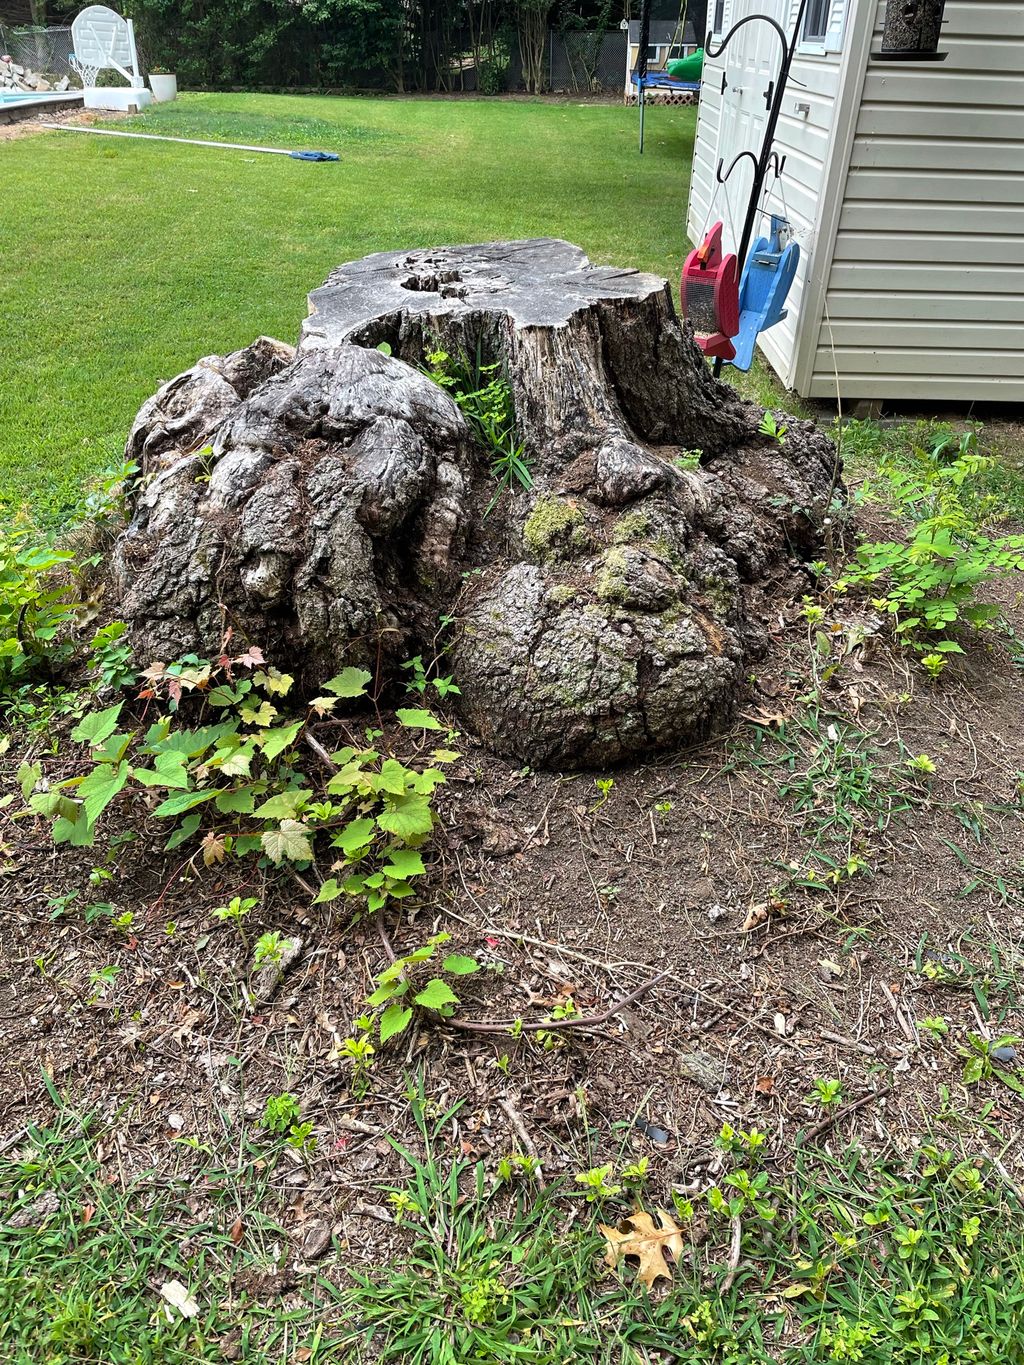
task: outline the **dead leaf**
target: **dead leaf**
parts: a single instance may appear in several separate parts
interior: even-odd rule
[[[188,1010],[180,1024],[171,1030],[171,1036],[178,1044],[184,1044],[193,1032],[195,1025],[200,1022],[205,1021],[206,1017],[205,1011],[201,1009]]]
[[[308,1227],[303,1238],[300,1249],[300,1256],[304,1262],[313,1262],[319,1260],[330,1248],[332,1240],[332,1226],[326,1222],[315,1222]]]
[[[769,903],[761,903],[750,907],[742,926],[743,932],[748,932],[767,923],[771,914],[771,907]]]
[[[336,697],[318,696],[313,699],[309,704],[310,709],[314,711],[318,717],[323,717],[331,712],[337,705],[340,699]]]
[[[216,835],[211,831],[206,834],[201,842],[204,865],[209,868],[214,864],[222,862],[226,855],[226,846],[223,838]]]
[[[769,1095],[774,1092],[775,1078],[771,1075],[762,1075],[757,1078],[755,1084],[755,1091],[760,1094]]]
[[[161,1285],[159,1292],[168,1305],[167,1314],[169,1320],[173,1320],[173,1315],[170,1310],[175,1308],[181,1316],[188,1319],[196,1317],[200,1311],[199,1306],[186,1287],[179,1280],[171,1280]]]
[[[233,1244],[237,1246],[242,1241],[243,1229],[242,1220],[239,1216],[234,1222],[229,1229],[229,1237]]]
[[[782,728],[786,722],[787,716],[780,711],[770,712],[759,707],[748,711],[743,711],[739,713],[740,718],[762,728]]]
[[[659,1227],[649,1212],[638,1210],[621,1221],[617,1228],[598,1224],[608,1243],[605,1261],[612,1269],[616,1268],[623,1257],[635,1257],[639,1262],[636,1278],[650,1290],[659,1278],[671,1279],[671,1267],[681,1261],[685,1248],[681,1230],[667,1212],[660,1208],[655,1210]]]

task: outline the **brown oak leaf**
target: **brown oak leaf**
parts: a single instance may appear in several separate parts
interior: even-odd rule
[[[659,1278],[671,1279],[671,1267],[682,1259],[685,1247],[681,1230],[665,1209],[655,1209],[658,1225],[649,1213],[639,1209],[622,1220],[617,1227],[599,1224],[608,1244],[605,1262],[614,1269],[624,1257],[638,1259],[637,1279],[651,1289]]]

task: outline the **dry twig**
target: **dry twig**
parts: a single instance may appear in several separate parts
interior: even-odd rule
[[[664,971],[647,981],[623,999],[597,1014],[540,1022],[507,1021],[502,1023],[481,1022],[449,1018],[444,1021],[448,1026],[464,1031],[498,1034],[507,1034],[514,1029],[524,1032],[532,1032],[595,1028],[605,1023],[617,1013],[636,1001],[669,976],[670,972]]]
[[[883,1098],[889,1094],[891,1087],[885,1086],[880,1089],[868,1092],[857,1100],[837,1111],[810,1129],[799,1133],[797,1140],[797,1145],[805,1144],[819,1137],[830,1130],[836,1123],[858,1111],[876,1099]]]
[[[742,1222],[739,1215],[734,1215],[731,1222],[732,1233],[728,1263],[728,1272],[720,1287],[720,1294],[724,1295],[731,1289],[739,1267],[742,1237]]]
[[[303,734],[303,740],[326,768],[332,773],[338,773],[338,768],[326,750],[307,728]]]
[[[537,1184],[542,1191],[547,1188],[536,1146],[530,1136],[521,1116],[508,1099],[504,1097],[498,1097],[497,1102],[499,1106],[505,1113],[517,1134],[527,1153],[536,1163]]]

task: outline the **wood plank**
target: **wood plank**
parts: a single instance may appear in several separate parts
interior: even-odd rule
[[[830,61],[799,54],[795,57],[791,70],[791,84],[787,89],[786,100],[788,104],[791,95],[796,99],[803,99],[809,96],[813,98],[834,98],[838,84],[838,73],[834,58]]]
[[[887,103],[870,102],[862,103],[858,118],[856,138],[881,137],[944,139],[965,153],[968,144],[978,140],[991,141],[1004,140],[1024,141],[1024,108],[982,108],[959,105],[940,106],[897,102],[890,97]],[[1016,149],[1018,168],[1024,159],[1019,144]],[[991,83],[993,90],[1001,83],[994,79]]]
[[[822,182],[822,162],[820,158],[809,154],[806,148],[799,146],[784,146],[786,161],[783,186],[776,197],[780,199],[783,190],[788,200],[793,184],[800,185],[817,198],[820,194]]]
[[[823,346],[830,341],[838,348],[878,347],[885,348],[899,347],[917,350],[935,350],[937,329],[934,321],[907,320],[907,318],[871,319],[867,309],[857,321],[838,319],[829,305],[830,323],[823,326],[821,335]],[[1024,329],[1014,323],[986,323],[975,317],[972,321],[949,317],[942,323],[941,332],[943,347],[958,351],[997,351],[1002,354],[1017,352],[1017,365],[1024,374]],[[1024,313],[1024,300],[1020,301]]]
[[[829,144],[830,130],[827,126],[800,119],[789,118],[784,121],[780,120],[783,131],[779,136],[776,144],[786,152],[787,157],[800,156],[806,164],[812,162],[819,167],[823,164]]]
[[[795,342],[791,336],[779,336],[777,327],[761,334],[758,339],[758,348],[768,361],[784,387],[789,388],[793,383],[793,358],[795,354]]]
[[[1024,39],[1024,12],[1019,4],[996,5],[981,3],[964,4],[960,5],[949,3],[945,8],[940,48],[948,45],[955,49],[962,41],[985,37],[1000,40]]]
[[[869,283],[873,290],[913,293],[928,292],[935,288],[945,293],[968,295],[1005,294],[1015,298],[1020,295],[1024,282],[1018,270],[1012,279],[1007,269],[994,265],[979,266],[968,265],[957,271],[944,272],[941,283],[936,281],[933,267],[917,263],[890,263],[884,260],[874,264],[869,272],[861,262],[838,262],[833,265],[829,281],[830,288],[857,292]]]
[[[841,378],[848,375],[867,376],[874,375],[948,377],[974,376],[984,378],[997,377],[1018,380],[1024,388],[1020,352],[1006,354],[997,350],[957,350],[940,348],[925,350],[915,347],[835,347],[818,344],[814,371],[833,372],[837,367]]]
[[[945,201],[941,202],[915,202],[911,210],[890,200],[857,198],[845,200],[840,221],[840,231],[877,229],[879,224],[888,224],[897,213],[901,221],[909,217],[915,227],[927,233],[1013,234],[1024,230],[1024,217],[1019,206]]]
[[[875,63],[868,68],[864,93],[864,102],[894,102],[907,105],[918,104],[934,105],[937,100],[944,101],[951,107],[979,106],[984,107],[1005,106],[1015,110],[1024,105],[1024,73],[1003,73],[996,79],[988,70],[945,70],[947,63],[942,63],[942,82],[935,81],[933,70],[909,66],[897,74],[889,63]]]
[[[844,400],[860,398],[915,401],[930,405],[984,402],[1011,403],[1024,401],[1024,380],[1009,380],[996,376],[904,376],[860,375],[850,372],[841,377],[840,391]],[[834,370],[822,368],[815,370],[803,396],[835,402],[836,393]]]
[[[995,73],[1019,74],[1024,67],[1024,42],[1015,37],[1006,37],[1000,33],[984,35],[972,32],[947,40],[945,32],[940,40],[940,48],[950,53],[941,66],[953,71],[959,69],[982,71],[987,69]],[[936,70],[936,79],[940,79],[943,72]]]

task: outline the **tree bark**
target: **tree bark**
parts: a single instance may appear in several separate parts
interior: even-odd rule
[[[227,627],[259,644],[310,689],[347,663],[363,664],[385,684],[413,654],[431,654],[443,620],[451,618],[444,666],[459,686],[462,717],[492,749],[540,766],[602,766],[696,740],[727,721],[749,659],[765,649],[769,600],[804,583],[798,563],[816,555],[837,476],[832,444],[812,426],[790,418],[783,445],[759,432],[762,412],[713,379],[702,356],[676,320],[667,283],[651,274],[592,266],[577,246],[545,239],[376,255],[340,268],[313,294],[296,353],[267,339],[224,359],[209,357],[165,387],[139,413],[126,453],[143,468],[131,525],[114,549],[114,577],[142,660],[216,651]],[[509,491],[486,516],[495,488],[489,462],[452,398],[417,368],[434,349],[497,364],[507,378],[533,478],[531,490]]]

